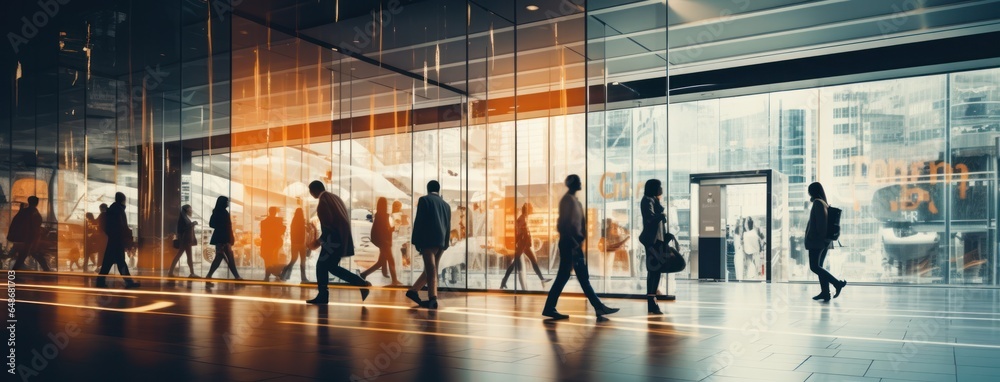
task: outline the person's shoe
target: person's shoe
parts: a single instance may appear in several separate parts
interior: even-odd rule
[[[422,301],[417,291],[409,290],[405,293],[405,296],[417,304],[420,305],[422,304]]]
[[[438,309],[438,303],[436,298],[431,299],[420,303],[420,307],[427,309],[431,309],[435,310]]]
[[[547,283],[552,281],[552,279],[550,278],[543,278],[540,280],[543,288],[544,288]]]
[[[831,298],[830,294],[828,293],[822,293],[818,295],[813,297],[812,299],[815,300],[822,300],[825,302],[829,302]]]
[[[168,277],[172,278],[176,276],[173,274],[175,273],[171,272],[169,274],[168,272]]]
[[[554,320],[559,320],[568,319],[569,317],[568,315],[562,314],[555,310],[543,310],[542,315],[548,317],[549,317]]]
[[[196,279],[201,277],[193,273],[192,273],[188,275],[188,278],[194,278]]]
[[[395,287],[404,285],[404,284],[398,281],[393,281],[388,285]]]
[[[835,293],[832,297],[832,298],[836,298],[840,295],[843,288],[847,286],[847,281],[845,280],[840,280],[840,284],[839,286],[835,286]]]
[[[361,288],[360,291],[362,301],[365,301],[370,293],[370,289],[366,288]],[[366,286],[371,288],[372,284],[372,283],[366,281]]]
[[[208,281],[205,282],[205,286],[206,288],[210,288],[214,287],[214,282]]]
[[[660,309],[660,308],[656,302],[655,297],[648,297],[647,300],[647,304],[648,312],[649,314],[658,315],[662,315],[663,313]]]
[[[595,309],[597,316],[601,316],[615,313],[619,311],[621,309],[617,308],[612,308],[605,305],[598,309]]]
[[[306,301],[307,304],[320,305],[324,305],[328,304],[329,300],[329,293],[327,292],[319,292],[315,298]]]
[[[506,290],[507,288],[508,287],[504,284],[503,283],[500,287],[501,290]]]

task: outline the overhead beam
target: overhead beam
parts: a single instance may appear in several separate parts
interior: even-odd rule
[[[303,41],[328,49],[377,67],[383,68],[402,75],[418,80],[463,96],[468,96],[467,92],[452,86],[420,75],[377,60],[366,56],[362,54],[313,37],[301,34],[295,30],[276,25],[269,25],[266,21],[242,11],[235,9],[233,11],[234,15],[284,34],[298,38]]]

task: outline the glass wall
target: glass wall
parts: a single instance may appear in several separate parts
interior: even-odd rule
[[[316,201],[307,192],[309,181],[318,180],[344,200],[350,211],[357,255],[341,264],[378,285],[410,284],[423,267],[409,242],[416,200],[425,194],[428,180],[440,180],[443,198],[452,206],[451,246],[442,261],[441,286],[459,289],[545,291],[559,264],[555,224],[565,176],[578,173],[585,181],[580,197],[588,217],[586,252],[592,280],[599,293],[644,294],[645,254],[637,239],[642,225],[637,203],[648,178],[664,180],[669,229],[679,236],[684,254],[690,252],[690,174],[770,169],[780,172],[789,190],[772,209],[789,215],[787,233],[775,234],[783,263],[775,280],[811,281],[801,237],[807,216],[806,186],[815,180],[825,184],[832,204],[844,209],[843,236],[829,263],[837,275],[860,282],[996,285],[998,146],[1000,125],[1000,68],[667,104],[666,11],[662,2],[568,1],[531,11],[526,0],[494,4],[457,0],[341,5],[309,2],[263,13],[249,5],[231,10],[188,1],[167,1],[152,7],[121,0],[95,11],[67,17],[20,55],[11,94],[0,95],[0,238],[28,195],[41,197],[48,265],[62,271],[93,271],[100,240],[93,221],[118,192],[126,193],[128,218],[138,240],[129,260],[141,275],[168,275],[176,252],[171,245],[181,205],[191,204],[198,239],[193,270],[182,260],[174,274],[204,276],[215,254],[207,222],[220,195],[231,198],[237,266],[243,278],[296,283],[312,280],[317,253],[301,253],[295,239],[316,228]],[[763,191],[748,188],[734,204],[732,222],[760,216]],[[737,266],[747,279],[762,279],[761,257],[746,258]],[[390,222],[389,237],[372,230],[383,215]],[[677,278],[696,278],[686,269]],[[221,268],[218,277],[236,277]]]
[[[790,218],[787,258],[779,280],[805,281],[813,279],[802,240],[809,207],[806,185],[816,180],[824,184],[831,205],[844,209],[841,238],[827,263],[835,275],[859,282],[996,285],[997,140],[1000,135],[1000,110],[996,103],[1000,89],[1000,68],[952,74],[907,78],[676,104],[671,105],[670,140],[671,216],[686,216],[691,209],[687,178],[691,173],[764,169],[774,169],[786,176],[788,185],[787,207]]]

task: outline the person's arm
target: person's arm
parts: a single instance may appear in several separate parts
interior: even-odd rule
[[[451,213],[450,206],[442,202],[443,206],[442,208],[443,216],[443,223],[445,228],[446,236],[448,235],[447,233],[451,232]],[[451,241],[449,240],[445,240],[444,246],[441,250],[445,250],[450,247]]]
[[[411,242],[419,252],[421,249],[418,243],[422,243],[421,237],[423,236],[423,230],[425,229],[425,225],[422,220],[425,213],[426,213],[424,204],[425,200],[423,196],[418,200],[414,217],[412,230],[411,231]]]

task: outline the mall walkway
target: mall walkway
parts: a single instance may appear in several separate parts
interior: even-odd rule
[[[36,363],[38,375],[32,381],[97,380],[193,380],[288,381],[324,380],[427,381],[750,381],[996,381],[1000,373],[1000,290],[865,286],[856,285],[828,305],[810,300],[816,286],[799,284],[679,283],[678,301],[661,303],[666,316],[645,316],[646,301],[607,299],[623,310],[604,323],[596,323],[585,298],[565,295],[558,310],[574,316],[569,321],[545,322],[539,314],[546,295],[441,292],[442,309],[437,312],[411,308],[401,289],[374,289],[368,301],[361,305],[355,289],[332,289],[330,306],[309,306],[302,302],[314,292],[308,287],[218,282],[214,289],[206,290],[203,282],[158,283],[144,278],[139,290],[94,289],[84,277],[39,275],[17,273],[18,363],[29,366],[34,352],[57,340],[65,345],[54,356]]]

